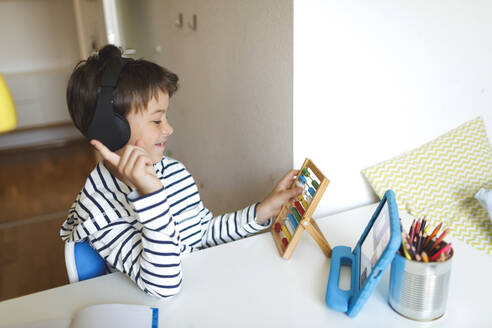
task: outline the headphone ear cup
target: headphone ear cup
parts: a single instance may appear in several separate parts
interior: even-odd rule
[[[119,135],[119,140],[121,140],[121,146],[120,148],[126,145],[130,139],[131,133],[130,125],[129,124],[126,118],[120,114],[116,112],[113,112],[115,125],[118,131]]]
[[[87,136],[89,140],[96,139],[103,143],[106,147],[113,151],[120,149],[126,145],[130,139],[131,133],[130,125],[125,117],[114,111],[113,104],[113,91],[115,90],[119,75],[124,66],[132,60],[121,58],[121,64],[117,67],[107,64],[104,70],[101,82],[101,89],[97,98],[95,112],[87,131]]]

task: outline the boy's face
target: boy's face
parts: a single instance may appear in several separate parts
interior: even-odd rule
[[[144,144],[144,148],[152,158],[153,163],[159,162],[162,158],[168,137],[172,134],[174,130],[167,120],[167,112],[169,104],[169,94],[160,91],[158,95],[158,99],[152,98],[145,109],[137,112],[136,110],[131,110],[127,117],[131,130],[131,136],[128,144],[135,145],[138,139]]]

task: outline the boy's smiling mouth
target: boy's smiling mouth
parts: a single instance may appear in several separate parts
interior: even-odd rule
[[[165,140],[164,142],[159,142],[155,144],[155,146],[165,148],[166,144]]]

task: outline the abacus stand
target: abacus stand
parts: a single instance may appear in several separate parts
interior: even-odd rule
[[[293,237],[287,247],[284,251],[280,240],[275,242],[282,258],[286,259],[290,258],[304,230],[307,230],[309,233],[319,246],[325,255],[330,258],[332,253],[332,249],[328,242],[320,230],[314,219],[310,218],[304,218],[301,222]],[[274,231],[273,232],[274,235],[278,235]]]
[[[284,248],[278,233],[275,231],[274,227],[275,223],[285,217],[288,211],[289,203],[284,204],[279,214],[276,218],[272,226],[272,235],[278,250],[282,258],[286,259],[290,258],[305,229],[306,229],[327,257],[331,257],[332,249],[330,245],[322,233],[312,216],[322,196],[328,185],[329,181],[319,170],[310,159],[306,158],[303,165],[299,171],[299,175],[304,168],[310,168],[320,181],[319,186],[316,191],[314,196],[311,201],[296,229],[288,245]],[[291,189],[294,185],[295,181],[291,184]]]

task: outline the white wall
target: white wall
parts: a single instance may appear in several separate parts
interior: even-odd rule
[[[180,76],[181,87],[170,105],[169,119],[175,130],[168,143],[171,156],[183,162],[191,172],[197,181],[204,204],[216,214],[238,209],[255,201],[261,201],[292,165],[292,62],[293,16],[292,1],[280,0],[237,0],[143,1],[119,0],[120,17],[125,23],[123,30],[124,47],[137,49],[136,57],[146,57],[176,72]],[[187,27],[194,13],[198,17],[198,29],[194,31]],[[184,27],[180,29],[174,25],[180,12],[184,15]],[[161,52],[154,51],[156,46],[161,46]]]
[[[107,28],[105,22],[103,0],[72,0],[74,9],[76,26],[80,49],[80,57],[85,59],[93,53],[99,50],[103,46],[108,43],[107,38]]]
[[[0,73],[19,73],[55,69],[62,67],[69,67],[74,64],[74,60],[79,58],[79,51],[72,2],[64,0],[27,0],[23,1],[13,0],[0,2],[0,40],[1,44],[0,59]]]
[[[492,2],[485,0],[422,0],[404,1],[400,0],[346,1],[322,0],[296,0],[294,4],[294,166],[299,167],[305,157],[310,157],[331,181],[316,213],[316,217],[377,201],[377,197],[360,173],[362,169],[418,147],[466,121],[482,114],[488,129],[489,140],[492,132]]]
[[[65,99],[66,85],[72,69],[79,59],[79,50],[72,2],[64,0],[29,0],[24,1],[0,1],[0,71],[4,76],[12,94],[16,107],[18,119],[18,128],[70,121]]]

